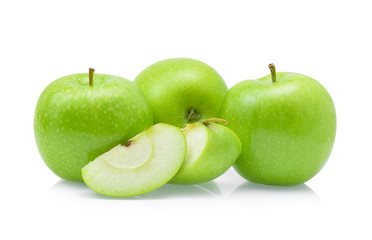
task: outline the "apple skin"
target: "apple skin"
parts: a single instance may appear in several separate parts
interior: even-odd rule
[[[207,124],[201,122],[188,124],[183,131],[188,144],[186,157],[179,171],[169,182],[175,184],[198,184],[210,181],[218,177],[227,171],[231,167],[238,157],[241,151],[241,144],[237,135],[230,129],[220,124],[216,123],[213,121]],[[202,151],[198,153],[196,159],[191,156],[195,155],[190,152],[192,147],[202,147]],[[190,146],[190,136],[194,140],[192,144],[196,144],[200,146]],[[200,139],[205,137],[205,142],[201,143],[203,141]],[[195,133],[196,130],[200,133]]]
[[[171,124],[180,127],[184,127],[187,123],[197,122],[209,118],[216,117],[219,112],[224,97],[228,89],[224,81],[216,71],[208,65],[197,60],[185,58],[176,58],[160,61],[150,66],[141,72],[134,81],[140,88],[145,95],[151,107],[155,123],[161,122]],[[194,117],[190,117],[193,108],[195,113]]]
[[[333,102],[329,94],[323,86],[315,80],[303,74],[282,72],[277,74],[277,81],[273,84],[271,75],[255,80],[248,80],[240,82],[230,89],[225,98],[221,110],[220,117],[227,120],[227,126],[238,135],[242,144],[242,153],[234,165],[237,172],[249,181],[269,185],[296,185],[306,182],[319,172],[327,160],[331,152],[335,138],[336,128],[336,114]]]
[[[89,86],[88,74],[83,73],[66,76],[54,81],[42,92],[37,104],[34,117],[34,130],[36,142],[40,153],[47,166],[58,176],[67,180],[82,181],[81,168],[97,157],[120,143],[124,142],[152,125],[152,115],[147,102],[140,90],[133,82],[120,77],[95,73],[93,86]]]

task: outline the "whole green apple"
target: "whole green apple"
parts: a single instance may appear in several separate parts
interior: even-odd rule
[[[134,81],[140,88],[145,95],[151,107],[154,119],[154,123],[164,122],[183,128],[185,124],[191,123],[214,117],[216,117],[219,111],[224,97],[228,89],[224,81],[216,71],[205,63],[193,59],[181,58],[177,58],[160,61],[150,66],[141,72]]]
[[[216,118],[212,118],[195,123],[187,124],[185,128],[182,130],[186,138],[187,146],[187,151],[185,159],[180,169],[174,177],[170,181],[170,183],[179,184],[197,184],[210,181],[218,177],[228,170],[231,167],[238,157],[241,151],[241,144],[237,135],[232,130],[220,124],[226,124],[226,120]]]
[[[229,90],[224,100],[220,116],[228,121],[227,126],[233,130],[239,137],[242,144],[242,153],[233,166],[241,176],[253,182],[271,185],[297,185],[305,182],[318,173],[328,159],[333,146],[336,130],[336,116],[334,104],[329,94],[323,86],[315,80],[303,74],[282,72],[276,73],[274,64],[270,64],[271,75],[255,80],[242,81]]]
[[[90,74],[76,74],[63,77],[52,82],[41,94],[36,107],[34,119],[34,129],[36,142],[40,153],[45,163],[55,174],[64,179],[76,181],[82,181],[81,168],[98,156],[109,150],[118,144],[124,142],[152,125],[152,116],[145,98],[137,86],[128,80],[115,76],[100,74],[93,75],[94,70],[90,68]]]

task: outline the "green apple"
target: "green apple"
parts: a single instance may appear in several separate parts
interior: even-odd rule
[[[90,188],[99,193],[110,196],[121,197],[136,196],[153,190],[163,185],[171,179],[177,172],[181,166],[186,154],[186,141],[184,136],[178,128],[168,124],[160,123],[151,127],[133,138],[124,145],[119,145],[95,159],[82,169],[82,175],[85,182]]]
[[[93,68],[89,74],[76,74],[63,77],[54,81],[42,93],[37,104],[34,119],[34,129],[36,142],[40,153],[47,166],[57,175],[65,180],[82,181],[81,168],[101,154],[116,146],[119,142],[124,142],[152,125],[152,115],[146,100],[138,87],[130,81],[120,77],[101,74],[95,74],[93,79]]]
[[[220,176],[229,169],[238,157],[241,151],[241,145],[238,137],[231,129],[217,123],[227,124],[225,120],[214,118],[197,123],[187,124],[183,130],[187,143],[187,151],[185,159],[179,171],[176,175],[170,182],[176,184],[196,184],[210,181]]]
[[[216,117],[219,111],[225,95],[228,89],[224,81],[216,71],[205,63],[193,59],[181,58],[176,58],[160,61],[150,66],[141,72],[136,78],[134,82],[138,85],[145,95],[152,109],[154,119],[154,123],[165,122],[183,128],[185,124],[191,123],[214,117]]]
[[[255,80],[242,81],[229,90],[224,100],[220,116],[228,121],[227,126],[233,130],[239,137],[242,144],[242,153],[233,166],[241,176],[253,182],[271,185],[297,185],[305,182],[317,174],[326,162],[332,150],[336,131],[336,116],[334,104],[329,94],[323,86],[315,80],[307,76],[296,73],[280,72],[276,73],[274,64],[270,64],[271,75]]]

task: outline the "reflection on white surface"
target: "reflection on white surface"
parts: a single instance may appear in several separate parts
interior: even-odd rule
[[[145,199],[150,199],[173,198],[180,197],[184,198],[205,197],[217,197],[223,195],[219,187],[215,182],[211,181],[211,182],[201,184],[193,185],[184,185],[166,184],[159,188],[153,191],[139,196],[140,198]]]
[[[125,200],[149,200],[172,199],[204,199],[208,198],[221,199],[225,199],[231,201],[237,201],[245,204],[248,203],[259,205],[292,205],[322,203],[317,194],[309,187],[305,184],[294,186],[270,186],[252,183],[242,180],[231,172],[217,181],[213,181],[206,183],[194,185],[184,185],[166,184],[155,190],[138,196],[130,197],[111,197],[99,194],[90,189],[82,182],[75,182],[64,180],[60,180],[50,187],[48,194],[60,198],[73,198],[98,199]]]
[[[50,188],[48,192],[53,195],[57,194],[67,194],[85,198],[100,199],[134,200],[145,199],[155,199],[178,198],[195,198],[199,197],[203,198],[208,197],[215,197],[222,196],[222,193],[219,187],[215,182],[211,182],[195,185],[182,185],[166,184],[159,188],[155,190],[138,196],[130,197],[111,197],[99,194],[87,187],[85,183],[81,182],[76,182],[64,180],[59,180]]]
[[[237,198],[243,201],[251,203],[262,204],[266,205],[287,204],[289,205],[296,204],[321,203],[321,201],[317,194],[309,187],[305,184],[302,184],[294,186],[270,186],[248,182],[244,182],[237,187],[233,190],[229,197],[232,198]]]
[[[127,200],[134,199],[138,199],[138,197],[133,197],[119,198],[111,197],[99,194],[90,189],[85,183],[81,182],[77,182],[65,180],[62,179],[57,182],[50,188],[48,192],[53,195],[70,195],[73,197],[87,198],[102,199],[129,199]]]
[[[85,183],[81,182],[70,181],[61,179],[49,188],[48,193],[48,194],[53,195],[66,195],[68,194],[74,196],[81,196],[86,193],[90,191],[90,190],[86,185]]]

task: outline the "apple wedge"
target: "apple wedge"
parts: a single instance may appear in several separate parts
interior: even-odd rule
[[[100,194],[117,197],[126,197],[139,195],[153,190],[168,182],[177,172],[181,166],[186,154],[186,143],[185,138],[181,131],[176,127],[168,124],[160,123],[153,126],[131,139],[124,145],[119,145],[98,157],[93,161],[86,165],[82,170],[83,181],[92,189]]]
[[[239,139],[233,131],[219,123],[226,124],[226,120],[215,118],[196,123],[187,124],[183,130],[187,143],[187,151],[185,159],[179,171],[173,179],[171,179],[170,183],[179,184],[196,184],[210,181],[218,177],[228,170],[239,156],[241,151],[241,144]]]

